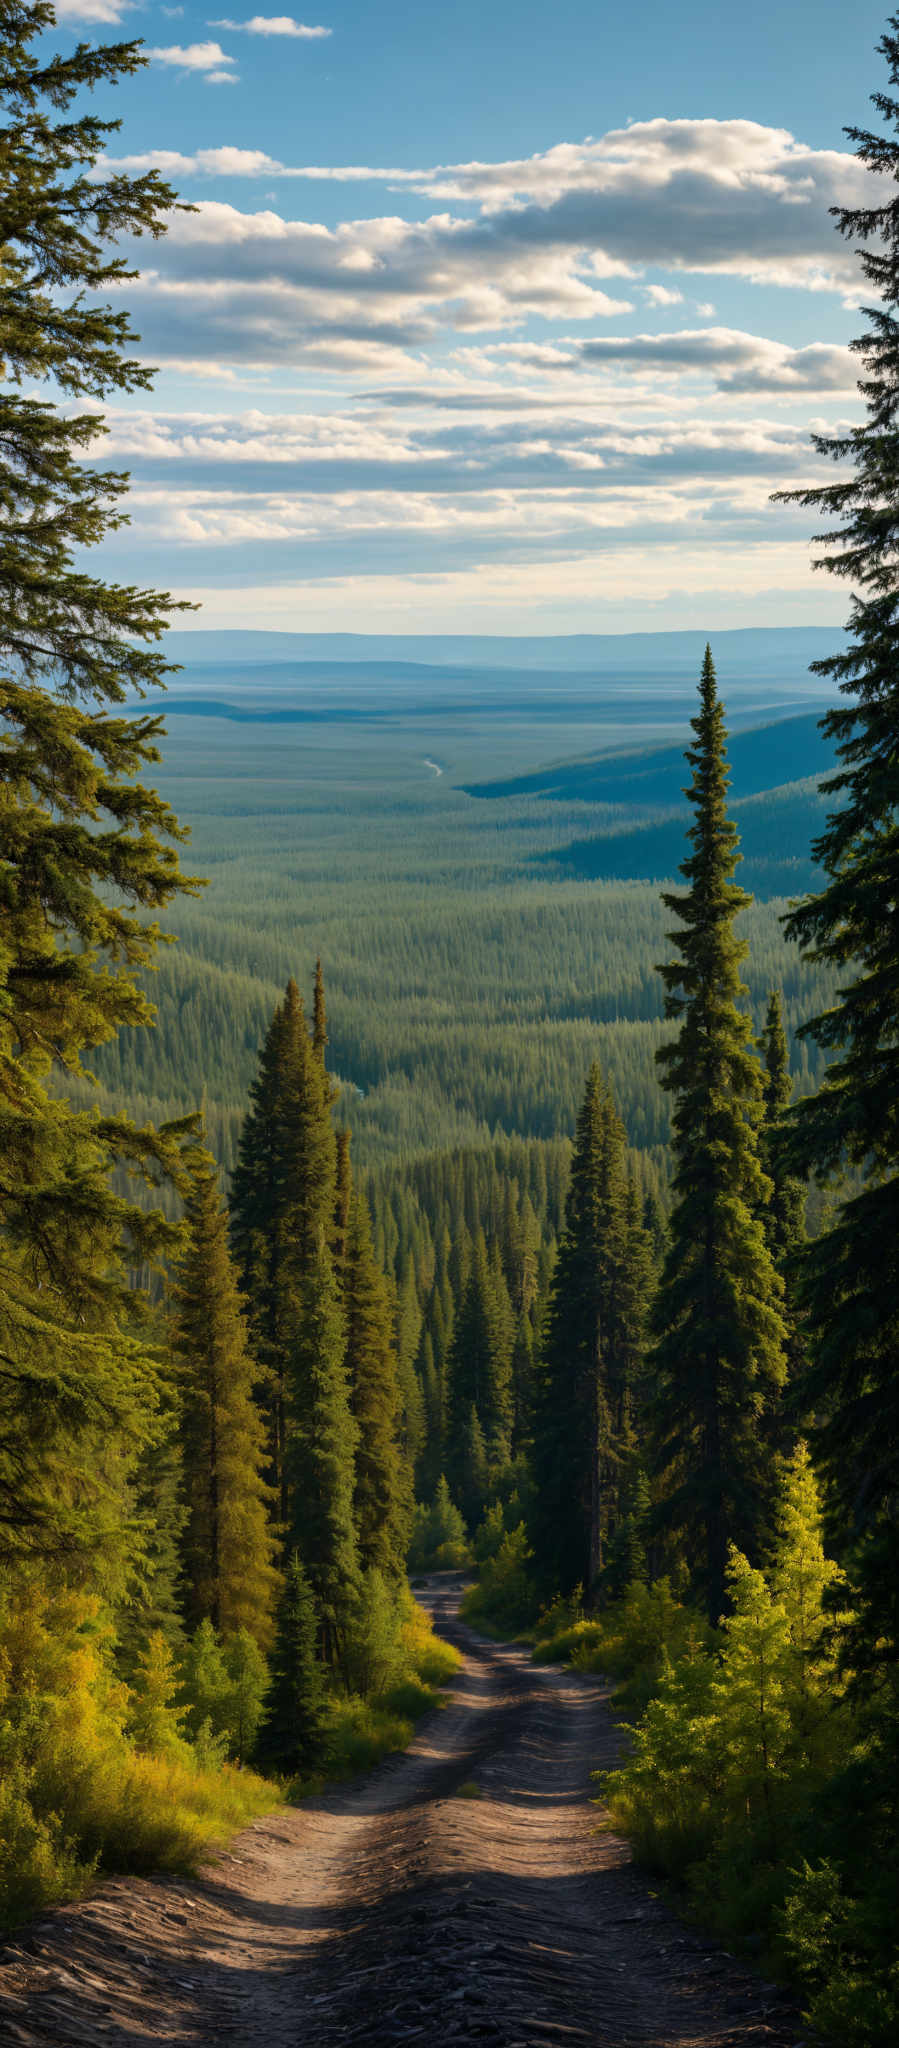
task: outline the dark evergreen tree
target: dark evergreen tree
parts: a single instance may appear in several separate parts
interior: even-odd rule
[[[5,1561],[53,1558],[82,1572],[92,1555],[109,1595],[123,1589],[134,1532],[130,1510],[136,1459],[156,1431],[156,1363],[128,1268],[152,1265],[176,1240],[159,1209],[124,1194],[129,1173],[155,1186],[163,1173],[179,1171],[177,1135],[76,1111],[56,1081],[81,1072],[81,1054],[154,1017],[134,973],[151,961],[158,935],[156,914],[185,883],[173,842],[183,836],[169,807],[138,776],[157,759],[161,722],[156,714],[115,715],[119,704],[161,682],[167,666],[157,643],[174,608],[165,595],[92,577],[82,555],[121,524],[128,477],[84,458],[105,427],[93,401],[148,386],[151,374],[127,353],[134,339],[126,313],[108,303],[134,273],[113,249],[117,238],[162,234],[174,195],[154,172],[136,178],[102,169],[102,153],[116,125],[85,111],[86,95],[132,74],[146,61],[138,43],[78,47],[61,57],[42,40],[56,18],[40,1],[4,8],[0,30],[3,111],[0,144],[0,321],[6,387],[0,397],[0,578],[4,595],[0,619],[0,804],[3,814],[0,913],[0,1552]],[[61,406],[38,395],[52,377]]]
[[[542,1353],[535,1370],[533,1425],[534,1499],[531,1514],[531,1538],[539,1575],[547,1588],[570,1592],[578,1583],[592,1596],[603,1568],[603,1545],[615,1523],[624,1466],[629,1450],[629,1385],[639,1344],[639,1323],[628,1272],[630,1249],[629,1197],[623,1128],[597,1065],[591,1068],[576,1130],[564,1232],[558,1253]]]
[[[266,1456],[264,1424],[253,1397],[255,1370],[228,1246],[226,1213],[220,1200],[214,1164],[208,1154],[199,1156],[186,1205],[186,1243],[177,1271],[173,1341],[179,1371],[182,1408],[181,1440],[186,1521],[182,1541],[185,1618],[191,1631],[205,1618],[225,1638],[245,1628],[263,1648],[270,1644],[276,1583],[274,1564],[275,1539],[268,1523],[273,1496],[263,1477]]]
[[[294,1551],[288,1560],[278,1612],[275,1642],[271,1659],[271,1684],[257,1741],[257,1757],[262,1767],[285,1775],[312,1768],[321,1755],[326,1725],[326,1674],[318,1654],[318,1623],[312,1591],[298,1554]]]
[[[476,1406],[472,1403],[466,1416],[459,1419],[457,1433],[453,1445],[453,1464],[457,1475],[456,1496],[469,1531],[473,1531],[480,1522],[488,1499],[490,1471],[487,1444]]]
[[[760,1042],[763,1067],[763,1120],[761,1129],[763,1165],[771,1184],[771,1196],[763,1212],[767,1241],[778,1271],[784,1276],[789,1263],[795,1260],[804,1241],[805,1190],[802,1182],[787,1169],[778,1141],[793,1092],[780,991],[770,990],[764,1029]]]
[[[692,850],[681,867],[688,891],[662,897],[680,927],[670,934],[679,956],[660,969],[666,989],[665,1015],[681,1024],[678,1036],[657,1054],[664,1085],[673,1097],[674,1209],[655,1315],[658,1463],[666,1485],[660,1521],[681,1542],[695,1585],[702,1590],[714,1622],[723,1611],[728,1544],[733,1543],[755,1560],[771,1526],[773,1473],[765,1425],[779,1399],[785,1371],[782,1289],[766,1244],[761,1216],[772,1190],[759,1161],[758,1128],[762,1105],[762,1082],[739,970],[747,948],[734,934],[734,920],[750,899],[732,880],[739,857],[737,831],[727,815],[726,731],[710,649],[705,650],[698,715],[692,722],[696,743],[686,751],[693,778],[687,793],[696,817],[688,835]]]
[[[796,1174],[826,1180],[848,1163],[863,1183],[805,1256],[801,1296],[811,1360],[806,1399],[815,1419],[814,1445],[845,1531],[862,1542],[863,1623],[855,1655],[892,1662],[899,1646],[899,1114],[899,1030],[897,1026],[899,863],[899,493],[896,481],[896,421],[899,391],[899,17],[893,15],[880,45],[893,90],[873,94],[874,105],[892,133],[846,130],[862,163],[886,185],[882,204],[836,209],[838,231],[860,248],[864,275],[880,302],[865,309],[866,330],[852,344],[865,372],[859,386],[868,417],[846,435],[815,437],[816,453],[850,467],[837,482],[782,494],[837,521],[816,539],[823,550],[817,565],[853,585],[846,648],[813,668],[839,685],[847,701],[827,714],[822,728],[836,744],[840,770],[824,784],[830,815],[812,853],[827,877],[823,889],[788,915],[786,928],[811,958],[837,970],[840,991],[831,1007],[803,1027],[831,1057],[820,1092],[792,1109],[789,1163]]]
[[[401,1400],[396,1354],[393,1346],[389,1293],[373,1253],[368,1204],[359,1192],[353,1199],[343,1280],[346,1327],[346,1367],[349,1383],[351,1409],[358,1433],[355,1473],[354,1513],[359,1559],[364,1570],[375,1566],[387,1580],[396,1581],[403,1575],[411,1521],[411,1489],[400,1450]]]
[[[768,1246],[784,1288],[783,1311],[787,1334],[786,1341],[787,1376],[790,1388],[789,1413],[794,1416],[798,1404],[804,1408],[805,1356],[801,1313],[797,1297],[801,1255],[806,1242],[805,1216],[806,1190],[802,1181],[790,1170],[787,1153],[785,1118],[792,1099],[793,1089],[780,991],[771,989],[760,1046],[763,1066],[763,1118],[760,1134],[760,1156],[771,1186],[771,1197],[762,1215]]]
[[[446,1468],[451,1489],[464,1506],[462,1471],[467,1455],[465,1448],[473,1409],[483,1436],[488,1462],[501,1465],[508,1457],[512,1411],[511,1388],[511,1354],[514,1332],[508,1328],[508,1296],[498,1304],[495,1272],[491,1272],[485,1242],[481,1233],[472,1253],[470,1276],[455,1319],[448,1371],[448,1402]]]
[[[286,1459],[287,1364],[297,1341],[303,1287],[323,1243],[334,1245],[337,1210],[335,1139],[330,1120],[330,1083],[306,1027],[303,1005],[295,981],[291,978],[261,1050],[258,1075],[250,1090],[250,1109],[243,1125],[231,1196],[232,1236],[242,1288],[248,1302],[254,1351],[258,1359],[269,1418],[271,1476],[278,1493],[280,1519],[288,1526],[290,1521]]]
[[[325,1065],[328,1039],[325,995],[322,962],[319,958],[316,963],[314,990],[313,1015],[313,1048],[322,1066]]]
[[[353,1514],[357,1429],[351,1414],[345,1359],[346,1327],[331,1255],[323,1238],[310,1268],[301,1283],[297,1332],[287,1361],[286,1440],[286,1471],[290,1518],[290,1543],[300,1556],[314,1595],[319,1619],[322,1654],[327,1663],[336,1661],[358,1581],[358,1559]]]

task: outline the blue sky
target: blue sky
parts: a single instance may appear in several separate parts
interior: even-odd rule
[[[198,624],[323,630],[572,632],[839,620],[847,599],[810,571],[805,515],[768,505],[769,491],[815,473],[808,432],[857,418],[856,371],[845,344],[858,329],[859,271],[826,211],[865,189],[841,128],[869,119],[868,94],[883,82],[880,5],[759,1],[751,13],[697,2],[613,9],[589,0],[459,0],[450,8],[337,0],[312,13],[281,15],[110,0],[58,0],[57,40],[139,34],[153,55],[148,70],[100,103],[124,123],[108,154],[140,169],[157,162],[199,212],[177,217],[164,244],[137,246],[144,275],[125,295],[148,358],[161,367],[153,394],[108,407],[103,457],[133,472],[132,527],[107,549],[104,569],[202,600]]]

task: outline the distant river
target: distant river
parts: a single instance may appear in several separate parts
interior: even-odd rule
[[[427,768],[431,769],[438,777],[443,775],[442,767],[431,759],[425,758],[423,765]]]

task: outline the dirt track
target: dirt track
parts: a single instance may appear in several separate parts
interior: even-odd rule
[[[460,1643],[467,1661],[446,1709],[423,1723],[413,1747],[357,1785],[259,1821],[238,1838],[231,1853],[194,1880],[113,1880],[81,1905],[52,1912],[0,1957],[0,2040],[4,2048],[219,2043],[251,2048],[336,2048],[336,2044],[493,2044],[493,2048],[763,2048],[794,2048],[798,2027],[776,1994],[682,1928],[630,1865],[625,1844],[597,1831],[589,1772],[614,1760],[615,1734],[602,1682],[531,1664],[525,1651],[488,1644],[457,1623],[458,1586],[435,1579],[425,1595],[440,1631]],[[481,1797],[459,1794],[472,1781]]]

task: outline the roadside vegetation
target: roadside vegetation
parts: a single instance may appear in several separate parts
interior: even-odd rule
[[[458,1664],[411,1598],[406,1571],[476,1570],[463,1610],[471,1623],[610,1678],[630,1745],[601,1794],[646,1866],[678,1887],[690,1911],[800,1987],[812,2030],[838,2048],[885,2048],[899,2031],[899,1514],[899,952],[892,909],[899,900],[899,599],[893,438],[899,363],[899,208],[841,213],[881,302],[860,342],[867,424],[816,449],[844,467],[839,482],[797,494],[836,525],[821,562],[856,588],[845,650],[815,668],[846,697],[824,720],[837,771],[804,803],[818,821],[802,901],[756,903],[741,885],[724,704],[707,648],[687,753],[686,809],[647,826],[684,857],[663,893],[610,872],[607,887],[522,875],[523,850],[469,840],[452,895],[421,918],[403,816],[389,826],[396,866],[333,924],[330,824],[318,807],[314,859],[287,869],[317,900],[300,905],[302,991],[281,869],[262,891],[250,873],[223,970],[177,853],[186,831],[153,782],[162,727],[144,701],[164,678],[168,597],[90,579],[80,553],[117,525],[128,480],[82,459],[103,428],[95,403],[147,386],[125,314],[101,302],[127,279],[114,237],[163,233],[175,197],[157,174],[108,176],[101,160],[110,129],[79,109],[146,60],[137,43],[46,58],[53,9],[37,0],[3,17],[5,191],[13,193],[0,280],[4,607],[0,619],[0,1567],[0,1911],[10,1924],[114,1869],[192,1868],[250,1818],[402,1746]],[[167,906],[178,901],[189,966],[158,974],[161,1044],[147,990]],[[899,143],[855,133],[863,162],[899,182]],[[322,965],[307,950],[319,932],[340,965],[336,1023]],[[881,46],[899,90],[899,19]],[[424,867],[445,884],[445,850],[432,842]],[[486,881],[473,915],[460,909],[462,887]],[[884,94],[878,111],[899,129],[899,100]],[[211,1045],[222,1055],[202,1115]],[[64,406],[34,396],[52,376]]]

